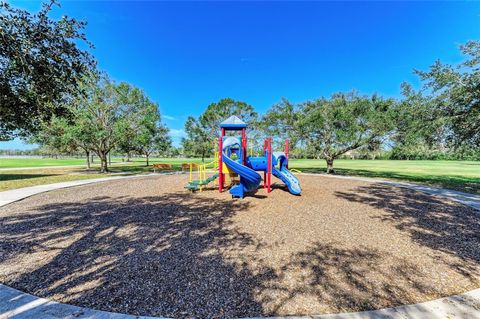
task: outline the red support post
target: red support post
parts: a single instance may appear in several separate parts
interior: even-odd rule
[[[272,164],[272,160],[271,143],[271,138],[268,138],[268,177],[267,175],[268,183],[268,193],[272,192],[271,191],[271,180]]]
[[[244,127],[242,130],[242,149],[243,159],[243,163],[244,167],[246,165],[247,149],[246,131],[246,130]]]
[[[219,151],[218,155],[219,157],[218,161],[219,165],[219,173],[218,177],[219,181],[219,190],[220,194],[223,190],[224,179],[223,170],[222,154],[223,154],[222,148],[223,140],[222,136],[221,135],[219,138],[218,146],[219,144]]]
[[[289,152],[289,141],[287,138],[285,141],[285,153],[287,161],[286,169],[287,168],[288,170],[288,166]]]

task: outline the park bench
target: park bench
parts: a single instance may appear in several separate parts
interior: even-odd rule
[[[190,166],[191,166],[193,170],[198,169],[199,165],[194,163],[183,163],[181,164],[182,172],[188,171],[190,170]]]
[[[172,164],[168,164],[162,163],[164,164],[154,164],[152,165],[154,173],[155,172],[158,170],[172,170]]]

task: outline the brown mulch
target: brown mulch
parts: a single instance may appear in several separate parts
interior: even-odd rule
[[[254,196],[235,201],[226,193],[220,194],[214,190],[191,194],[183,190],[187,177],[183,175],[170,175],[107,182],[54,191],[34,196],[0,209],[0,282],[23,291],[62,302],[109,311],[180,318],[195,317],[203,318],[314,314],[365,310],[425,301],[470,290],[480,286],[480,214],[465,206],[413,191],[379,184],[323,177],[301,176],[302,196],[296,197],[287,193],[280,183],[269,195],[261,188]]]

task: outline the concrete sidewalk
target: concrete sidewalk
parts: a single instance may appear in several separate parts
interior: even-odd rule
[[[294,319],[406,319],[410,318],[415,319],[437,319],[441,318],[450,319],[480,319],[480,289],[479,289],[460,295],[452,296],[428,302],[417,304],[364,312],[339,314],[306,316],[286,317],[272,317],[269,319],[281,319],[285,318]],[[60,303],[30,295],[4,285],[0,284],[0,319],[87,319],[153,319],[162,317],[155,317],[135,316],[94,310]]]

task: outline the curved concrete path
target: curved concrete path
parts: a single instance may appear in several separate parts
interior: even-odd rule
[[[451,319],[480,319],[480,288],[460,295],[451,296],[427,302],[416,304],[363,312],[292,317],[275,317],[273,318],[306,319],[436,319],[440,318]],[[0,284],[0,319],[75,319],[151,319],[160,317],[135,316],[101,311],[64,304],[27,294],[4,285]],[[119,176],[88,180],[76,181],[36,186],[0,192],[0,207],[36,194],[57,189],[107,181],[130,178],[138,178],[155,175],[176,174],[174,173],[165,173],[163,174],[155,174],[128,176]],[[459,202],[476,209],[480,212],[480,196],[422,185],[399,182],[394,182],[365,178],[326,175],[322,174],[321,176],[332,178],[340,178],[381,183],[397,187],[407,188]],[[305,175],[320,175],[320,174],[301,174]]]

